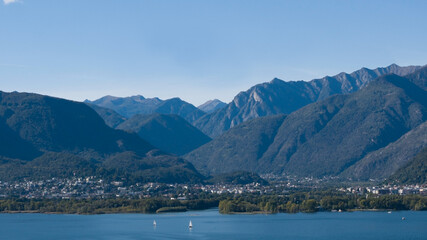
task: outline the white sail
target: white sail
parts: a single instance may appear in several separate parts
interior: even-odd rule
[[[190,220],[189,224],[189,228],[192,228],[193,226],[191,220]]]
[[[153,226],[156,226],[157,224],[155,220],[153,222]]]

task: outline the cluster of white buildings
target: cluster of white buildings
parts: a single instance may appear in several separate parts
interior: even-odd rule
[[[379,195],[394,195],[392,194],[401,195],[407,195],[412,194],[427,195],[427,185],[385,185],[383,186],[361,187],[356,187],[340,188],[339,191],[348,192],[356,194],[364,194],[369,193]]]
[[[251,184],[239,185],[226,184],[208,185],[204,185],[200,187],[201,190],[205,192],[220,194],[229,193],[234,194],[253,193],[257,193],[264,194],[274,192],[272,191],[274,190],[267,186],[263,186],[258,183],[249,183]]]

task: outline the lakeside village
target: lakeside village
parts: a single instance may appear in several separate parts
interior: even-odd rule
[[[92,176],[87,178],[77,177],[66,179],[52,178],[47,180],[33,181],[27,180],[11,182],[0,181],[0,199],[14,198],[33,199],[87,199],[96,198],[100,199],[117,198],[142,199],[157,197],[173,200],[179,200],[196,199],[201,196],[208,194],[232,194],[236,195],[249,193],[263,195],[285,195],[291,191],[296,191],[300,189],[309,190],[314,190],[318,188],[319,180],[315,180],[308,178],[298,180],[276,181],[269,185],[262,185],[258,183],[240,184],[175,184],[153,183],[138,183],[133,185],[125,186],[123,182],[117,181],[108,182]],[[420,195],[427,196],[427,185],[383,185],[379,186],[360,186],[333,188],[338,192],[357,195]]]

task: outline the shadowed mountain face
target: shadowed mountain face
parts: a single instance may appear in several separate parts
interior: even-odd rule
[[[327,76],[321,79],[316,79],[309,82],[299,81],[285,82],[276,78],[270,82],[257,85],[245,92],[239,93],[232,102],[225,107],[209,114],[205,115],[193,123],[196,127],[200,129],[209,136],[216,137],[233,127],[248,120],[264,116],[279,114],[288,114],[308,104],[325,99],[335,94],[345,94],[354,92],[364,87],[372,80],[380,76],[391,73],[402,76],[412,73],[421,68],[417,66],[401,67],[394,64],[384,68],[379,68],[372,70],[363,68],[350,74],[342,73],[332,77]]]
[[[409,79],[415,84],[426,91],[427,91],[427,67],[424,67],[419,70],[411,74],[406,75],[405,77]]]
[[[286,116],[282,115],[275,115],[251,120],[231,129],[224,134],[186,155],[185,158],[193,163],[196,168],[203,173],[208,174],[218,174],[239,171],[258,172],[260,163],[259,160],[274,140],[278,130]]]
[[[427,122],[424,122],[414,129],[413,129],[405,134],[396,141],[387,145],[387,146],[379,149],[368,154],[354,165],[344,171],[342,175],[344,177],[350,177],[354,179],[363,180],[382,178],[386,178],[398,170],[404,165],[411,161],[417,153],[427,146]]]
[[[196,167],[202,171],[215,174],[239,170],[267,173],[288,174],[302,176],[336,176],[353,166],[357,166],[362,159],[379,149],[384,148],[393,143],[402,149],[406,144],[398,144],[399,139],[406,134],[410,136],[422,136],[421,129],[416,129],[427,120],[427,94],[420,84],[415,84],[412,75],[405,78],[394,75],[386,75],[374,81],[355,93],[344,95],[336,95],[315,103],[310,104],[290,114],[286,117],[282,116],[258,118],[239,125],[205,145],[186,155],[186,159],[190,160]],[[393,166],[373,164],[368,171],[362,171],[360,175],[354,176],[355,172],[348,170],[348,177],[366,178],[379,169],[384,167],[385,177],[397,170],[396,166],[401,167],[408,161],[396,161]],[[423,80],[426,76],[421,74],[425,68],[414,74]],[[412,149],[414,156],[422,144],[418,142],[419,146]],[[252,140],[263,137],[266,139],[258,142]],[[413,130],[413,134],[408,133]]]
[[[122,151],[134,151],[143,154],[153,149],[153,147],[135,135],[130,134],[120,131],[114,130],[105,125],[104,121],[90,108],[82,103],[74,102],[66,100],[39,95],[26,93],[1,93],[1,103],[0,110],[3,121],[22,139],[30,143],[38,149],[48,151],[60,151],[65,150],[70,151],[84,149],[92,149],[99,152],[108,153]]]
[[[87,105],[97,112],[98,115],[104,120],[106,125],[112,128],[115,128],[126,120],[126,118],[122,116],[113,110],[108,108],[101,107],[93,104],[87,103],[86,102]]]
[[[199,130],[177,115],[155,114],[151,115],[136,115],[119,125],[116,129],[120,129],[136,133],[143,138],[158,148],[170,153],[181,155],[185,154],[193,150],[210,141],[211,139],[205,135]]]
[[[392,183],[405,184],[423,184],[427,183],[427,146],[415,156],[407,165],[400,169],[389,178],[388,182]]]
[[[2,133],[0,140],[1,145],[0,150],[0,175],[2,179],[15,179],[24,177],[33,178],[43,178],[54,175],[58,177],[68,177],[75,173],[81,176],[88,174],[110,177],[114,171],[116,178],[125,176],[131,179],[145,181],[160,179],[171,182],[180,182],[200,179],[200,176],[189,163],[161,152],[135,134],[131,134],[120,130],[115,130],[107,126],[99,115],[92,109],[85,104],[41,95],[25,93],[8,93],[0,92],[0,129]],[[125,166],[124,162],[135,166],[132,170],[120,168],[114,166]],[[177,178],[164,179],[161,171],[170,176],[177,176]],[[151,176],[147,179],[143,173],[149,171]],[[185,177],[177,173],[184,173]]]
[[[210,100],[199,106],[197,107],[201,110],[206,113],[211,113],[219,109],[221,109],[227,106],[227,104],[217,99],[213,99],[215,100]]]
[[[35,148],[30,142],[23,139],[13,130],[6,124],[5,119],[0,119],[0,155],[9,158],[16,158],[24,160],[30,160],[35,158],[43,154]]]
[[[122,98],[110,96],[106,96],[97,100],[93,101],[86,100],[85,102],[96,105],[102,107],[111,109],[115,111],[119,114],[127,118],[130,118],[135,115],[139,114],[146,115],[154,113],[169,114],[175,114],[183,118],[187,121],[191,123],[198,119],[206,113],[192,105],[178,98],[174,98],[166,100],[162,100],[158,98],[147,98],[147,99],[139,95],[135,96]]]

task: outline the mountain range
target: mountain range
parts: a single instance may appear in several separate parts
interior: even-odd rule
[[[185,158],[193,163],[197,169],[207,174],[216,174],[238,170],[291,175],[320,177],[325,176],[340,176],[355,179],[386,178],[403,166],[426,145],[427,95],[426,89],[427,67],[396,68],[392,65],[387,69],[400,69],[399,74],[412,73],[403,77],[393,74],[386,74],[374,80],[364,77],[366,86],[359,85],[360,90],[353,93],[335,95],[321,100],[322,96],[318,95],[316,101],[286,115],[278,115],[257,118],[238,125],[208,143],[186,155]],[[273,89],[272,85],[298,85],[298,82],[288,83],[276,80],[270,83],[253,87],[250,93],[257,93],[257,89]],[[252,99],[265,99],[255,94]],[[286,94],[292,99],[299,95]],[[260,107],[264,101],[258,101]],[[361,76],[360,72],[352,74]],[[347,88],[347,92],[354,91]],[[219,110],[216,114],[226,110]]]
[[[126,179],[130,182],[199,182],[208,179],[200,174],[219,175],[211,181],[232,181],[258,179],[255,173],[315,177],[331,176],[354,180],[385,179],[391,176],[392,181],[409,182],[425,178],[425,154],[421,154],[427,145],[427,67],[411,66],[402,68],[394,64],[384,68],[371,69],[363,68],[350,74],[344,73],[307,82],[301,81],[286,82],[278,79],[252,87],[248,91],[239,93],[230,104],[226,104],[218,100],[210,100],[198,108],[178,98],[165,100],[135,96],[122,98],[106,96],[92,102],[87,100],[82,103],[30,93],[0,93],[0,178],[6,180],[53,177],[86,176],[96,175],[109,179]],[[405,178],[405,174],[414,174]]]
[[[245,92],[241,92],[235,96],[232,102],[226,104],[216,99],[208,101],[197,108],[194,106],[178,98],[174,98],[166,100],[162,100],[158,98],[145,98],[140,95],[122,98],[110,96],[106,96],[94,101],[85,100],[86,103],[113,110],[125,118],[129,118],[137,114],[145,115],[154,113],[171,114],[175,114],[180,116],[212,138],[217,137],[229,129],[245,121],[259,117],[280,114],[288,114],[305,106],[311,103],[322,100],[330,96],[337,94],[346,94],[354,92],[366,86],[369,82],[378,77],[383,75],[392,73],[401,76],[412,73],[421,68],[420,66],[413,66],[401,67],[395,64],[388,66],[389,67],[372,69],[363,68],[354,72],[349,74],[343,72],[332,77],[328,76],[322,78],[309,81],[294,81],[286,82],[276,78],[269,82],[256,85]],[[109,126],[116,127],[116,122],[121,121],[117,117],[113,119],[111,114],[101,113],[99,109],[94,108],[104,119]]]
[[[130,181],[140,181],[180,182],[199,181],[203,178],[189,162],[175,156],[170,155],[157,149],[136,134],[110,128],[96,112],[86,104],[42,95],[27,93],[12,93],[0,92],[0,126],[1,132],[0,143],[0,176],[2,180],[13,180],[25,178],[33,178],[84,176],[99,175],[109,179],[120,179],[124,178]]]
[[[93,104],[86,101],[86,104],[98,113],[109,127],[137,133],[140,137],[147,141],[154,146],[166,152],[178,155],[183,155],[195,149],[211,140],[211,139],[181,117],[175,114],[162,114],[158,113],[146,114],[138,114],[134,115],[128,119],[111,109]],[[219,104],[216,100],[211,107]],[[127,101],[132,98],[135,100],[135,97],[129,97]],[[169,101],[169,104],[173,104],[174,101]],[[174,109],[172,106],[170,109]]]
[[[207,135],[214,138],[220,135],[229,129],[240,124],[248,120],[264,116],[279,114],[288,114],[305,106],[311,103],[325,99],[336,94],[346,94],[354,92],[364,87],[371,81],[383,75],[392,73],[401,76],[409,74],[421,68],[418,66],[401,67],[393,64],[384,68],[370,69],[364,68],[349,74],[345,73],[341,73],[332,77],[327,76],[323,78],[309,81],[294,81],[286,82],[276,78],[269,82],[256,85],[245,92],[240,92],[227,106],[216,111],[205,115],[195,121],[193,124]]]
[[[103,97],[94,101],[85,100],[85,104],[86,103],[113,110],[122,116],[126,118],[130,118],[138,114],[144,115],[156,113],[165,114],[175,114],[181,117],[187,121],[191,123],[198,119],[206,113],[204,112],[193,105],[184,101],[179,98],[173,98],[165,100],[162,100],[158,98],[145,98],[140,95],[136,96],[126,97],[122,98],[118,97],[108,96]]]

